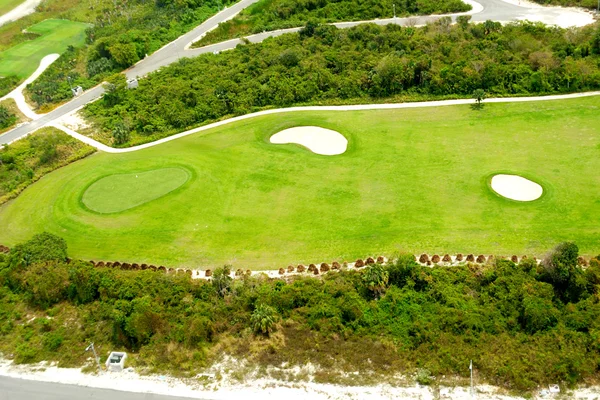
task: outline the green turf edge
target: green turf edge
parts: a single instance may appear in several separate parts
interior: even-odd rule
[[[505,201],[510,203],[522,205],[532,204],[544,201],[548,201],[554,197],[554,190],[551,184],[546,180],[537,175],[528,172],[506,169],[501,169],[487,174],[483,176],[482,181],[492,195],[503,202]],[[493,189],[491,185],[491,181],[493,177],[500,174],[503,174],[519,176],[534,182],[542,186],[543,191],[540,197],[531,201],[523,201],[515,200],[502,196]]]
[[[125,213],[143,206],[156,200],[169,195],[174,194],[188,186],[197,179],[196,173],[190,168],[181,164],[167,164],[159,168],[155,168],[144,170],[134,171],[126,173],[114,174],[107,174],[99,177],[83,187],[77,195],[79,205],[86,211],[92,214],[103,216],[108,215],[113,216]],[[83,201],[83,197],[88,188],[100,180],[107,177],[115,175],[126,175],[136,173],[141,173],[153,171],[161,169],[166,169],[168,168],[175,168],[180,169],[186,172],[188,176],[185,182],[176,188],[159,196],[138,205],[120,211],[104,213],[103,212],[99,212],[89,208]]]

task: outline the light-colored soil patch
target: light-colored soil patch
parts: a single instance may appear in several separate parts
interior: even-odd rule
[[[298,144],[307,148],[316,154],[325,155],[337,155],[342,154],[346,151],[348,142],[346,138],[339,132],[315,126],[301,126],[283,130],[270,137],[270,142],[276,144]]]
[[[494,176],[491,181],[491,186],[494,191],[502,196],[513,200],[522,201],[532,201],[540,198],[543,193],[543,188],[538,184],[525,178],[515,175],[510,175],[500,174]]]
[[[83,131],[91,128],[91,126],[80,113],[80,109],[79,109],[63,116],[57,120],[57,123],[62,125],[72,130],[79,131]]]

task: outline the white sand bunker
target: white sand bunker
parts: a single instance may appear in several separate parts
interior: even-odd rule
[[[543,192],[543,187],[534,182],[520,176],[499,174],[494,176],[491,181],[491,185],[493,190],[502,196],[513,200],[522,201],[532,201],[540,198]]]
[[[283,130],[270,137],[270,142],[276,144],[287,144],[292,143],[301,145],[307,148],[316,154],[325,155],[338,155],[344,153],[347,148],[348,141],[343,135],[336,131],[314,126],[300,126]]]

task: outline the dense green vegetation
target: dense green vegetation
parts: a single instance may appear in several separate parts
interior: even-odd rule
[[[16,114],[8,107],[0,103],[0,131],[13,126],[17,122],[18,118]]]
[[[142,150],[119,154],[98,154],[54,172],[25,191],[15,201],[0,207],[0,244],[13,245],[45,230],[65,237],[74,256],[97,260],[145,263],[173,267],[214,267],[235,261],[245,268],[260,269],[324,261],[350,261],[368,254],[387,254],[399,248],[409,252],[500,254],[528,253],[539,257],[556,242],[575,240],[586,256],[596,252],[600,230],[600,187],[597,180],[600,169],[600,96],[566,100],[500,104],[488,103],[480,110],[473,110],[470,105],[405,109],[344,112],[311,111],[262,116],[222,126]],[[274,133],[296,126],[318,126],[339,132],[348,139],[348,151],[338,156],[320,156],[296,144],[276,145],[268,141]],[[523,203],[500,198],[489,187],[491,176],[498,173],[518,174],[542,185],[545,194],[535,202]],[[160,173],[149,173],[142,192],[132,190],[131,175],[168,168],[189,170],[191,178],[176,190],[153,200],[148,188],[153,182],[165,189]],[[94,207],[105,210],[115,206],[142,204],[117,213],[99,214],[84,206],[86,194],[92,196]],[[102,195],[103,186],[92,185],[108,175],[115,184]]]
[[[319,23],[377,19],[394,17],[394,8],[397,16],[424,15],[469,11],[471,7],[460,0],[405,0],[401,1],[389,0],[380,1],[370,0],[336,0],[332,1],[320,0],[303,0],[299,1],[285,0],[263,0],[242,11],[233,19],[221,24],[214,30],[210,32],[193,46],[196,47],[254,33],[292,27],[304,26],[307,21]]]
[[[53,128],[43,128],[32,135],[9,145],[3,146],[0,150],[0,205],[15,197],[27,187],[49,172],[87,156],[95,151],[93,148]]]
[[[71,76],[73,85],[80,85],[86,89],[100,82],[108,75],[122,70],[198,25],[229,2],[220,0],[159,0],[155,1],[137,0],[124,1],[100,0],[46,0],[37,8],[37,12],[19,20],[0,27],[0,55],[13,46],[35,39],[36,35],[21,30],[49,18],[62,19],[94,25],[85,32],[85,40],[88,45],[75,53],[64,54],[58,62],[59,68],[54,68],[41,76],[32,90],[38,96],[34,101],[39,104],[57,104],[70,94],[67,77]],[[9,89],[15,86],[19,79],[11,75],[0,80],[0,87]]]
[[[127,90],[124,78],[110,87],[103,100],[87,105],[85,112],[104,132],[112,133],[117,125],[127,130],[130,144],[154,140],[202,123],[229,115],[243,114],[262,108],[308,104],[365,103],[449,97],[469,97],[478,88],[493,96],[558,93],[600,89],[600,25],[574,30],[567,30],[527,22],[505,25],[489,21],[483,24],[468,24],[466,17],[459,25],[451,26],[449,18],[423,28],[365,25],[341,31],[331,26],[307,27],[303,32],[270,39],[260,44],[240,45],[235,50],[216,55],[210,54],[191,59],[185,59],[142,80],[137,90]]]
[[[385,381],[397,373],[411,373],[418,369],[436,377],[439,384],[442,376],[468,375],[468,360],[472,359],[481,379],[508,388],[526,391],[552,382],[571,385],[598,377],[600,358],[598,339],[600,332],[600,261],[595,258],[585,270],[577,265],[577,246],[566,242],[551,252],[539,266],[530,258],[517,265],[507,260],[498,259],[490,265],[468,264],[456,267],[423,267],[416,264],[413,255],[401,255],[387,265],[372,265],[359,270],[333,272],[316,277],[298,276],[286,280],[247,276],[233,280],[221,268],[213,281],[193,280],[187,275],[171,275],[150,271],[126,271],[110,268],[96,268],[83,261],[68,261],[65,241],[45,233],[13,248],[8,255],[0,255],[0,351],[20,364],[55,359],[61,367],[86,365],[85,348],[92,340],[104,360],[110,350],[128,350],[128,363],[145,372],[168,371],[179,376],[193,376],[226,354],[250,360],[255,369],[267,366],[317,364],[316,381],[348,383],[342,374],[356,371],[351,384]],[[240,379],[251,370],[238,371]]]

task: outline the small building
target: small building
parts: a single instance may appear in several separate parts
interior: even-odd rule
[[[127,355],[125,352],[111,352],[105,364],[108,371],[116,372],[120,372],[124,369],[124,365]]]
[[[73,97],[77,97],[83,94],[83,90],[81,86],[76,86],[76,87],[71,89],[72,91]]]
[[[133,89],[138,88],[139,84],[137,78],[127,79],[127,88],[129,89]]]

